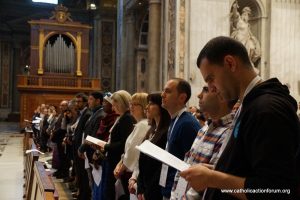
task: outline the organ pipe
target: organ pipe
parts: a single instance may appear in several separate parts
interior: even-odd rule
[[[58,35],[53,44],[50,43],[50,41],[47,42],[45,50],[45,70],[46,72],[57,73],[72,73],[74,72],[75,62],[75,48],[72,42],[71,42],[69,46],[67,45],[65,39],[63,38],[67,36]]]

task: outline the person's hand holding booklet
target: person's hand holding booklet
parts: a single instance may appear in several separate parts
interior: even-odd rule
[[[104,148],[105,144],[106,144],[108,143],[104,141],[94,137],[88,135],[85,140],[86,141],[89,143],[98,145],[99,146],[102,148]]]

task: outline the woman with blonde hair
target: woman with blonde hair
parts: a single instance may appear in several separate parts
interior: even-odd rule
[[[128,181],[130,177],[138,162],[139,155],[139,151],[134,147],[141,144],[147,132],[150,128],[146,115],[145,111],[147,104],[147,99],[148,93],[135,93],[132,98],[130,105],[130,111],[133,116],[137,122],[133,130],[126,140],[124,152],[122,155],[121,159],[114,171],[115,177],[121,179],[122,184],[124,188],[126,198],[130,197],[129,196],[128,185]]]
[[[123,90],[119,90],[111,95],[113,109],[119,116],[112,127],[110,133],[108,141],[103,150],[106,155],[106,159],[102,162],[102,177],[101,181],[100,186],[101,199],[110,200],[115,200],[115,184],[116,180],[113,173],[114,170],[119,161],[124,150],[126,140],[132,131],[134,126],[135,120],[129,111],[131,99],[131,95],[127,91]]]
[[[162,163],[144,154],[140,154],[138,165],[138,176],[135,170],[132,176],[129,181],[129,189],[131,193],[137,193],[139,199],[150,200],[158,199],[162,199],[161,188],[159,184],[159,180],[161,169]],[[161,93],[153,93],[148,95],[147,100],[148,104],[146,108],[147,116],[150,120],[150,128],[147,132],[144,140],[148,140],[154,144],[164,149],[167,141],[167,134],[170,122],[170,116],[166,109],[161,106],[162,100]]]

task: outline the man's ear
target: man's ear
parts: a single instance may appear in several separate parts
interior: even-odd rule
[[[231,72],[235,72],[237,69],[237,61],[235,57],[231,55],[226,55],[224,58],[224,66],[227,66],[228,68]]]
[[[180,101],[184,102],[183,103],[184,105],[187,98],[187,94],[185,93],[181,93],[179,96]]]

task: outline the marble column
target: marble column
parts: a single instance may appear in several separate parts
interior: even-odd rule
[[[116,51],[116,58],[115,81],[115,89],[123,88],[123,83],[122,78],[123,78],[122,74],[123,70],[122,70],[124,58],[123,54],[124,50],[124,44],[123,46],[124,40],[123,34],[124,35],[123,31],[124,25],[123,21],[124,13],[124,0],[118,0],[117,21],[117,32]]]
[[[148,76],[147,85],[146,85],[149,92],[161,90],[160,77],[161,75],[160,64],[161,40],[161,1],[159,0],[149,0],[149,21],[148,42],[148,68],[147,72]]]
[[[93,19],[93,27],[92,32],[93,30],[93,36],[92,34],[93,39],[90,46],[90,59],[89,75],[91,77],[101,78],[101,56],[100,58],[101,52],[101,36],[102,38],[101,31],[101,19],[100,14],[96,14]]]
[[[135,61],[135,20],[132,12],[126,16],[126,42],[126,51],[125,49],[126,55],[126,59],[125,57],[126,62],[126,66],[124,66],[126,70],[124,73],[125,77],[124,78],[126,85],[126,90],[132,94],[136,92],[136,65],[137,65]]]

